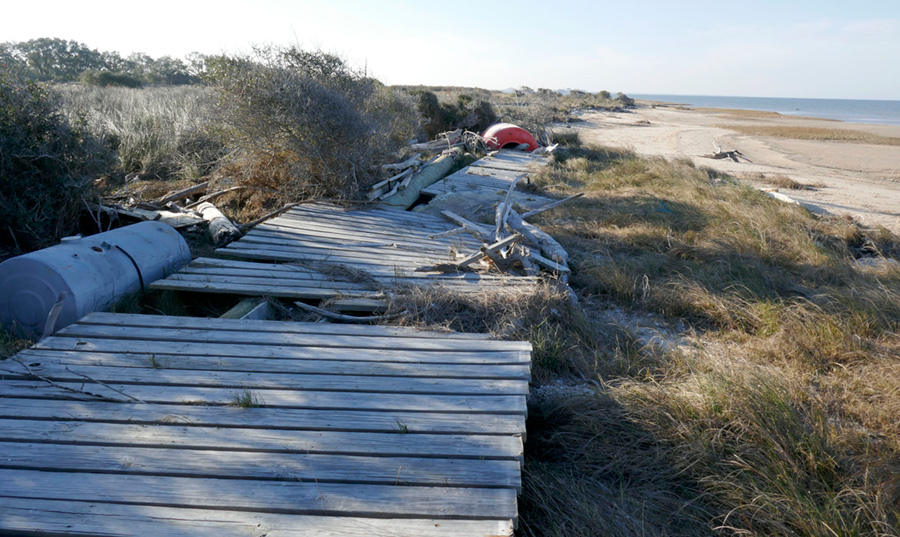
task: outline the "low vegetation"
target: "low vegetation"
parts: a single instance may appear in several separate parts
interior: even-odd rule
[[[46,87],[33,81],[19,78],[14,72],[0,70],[0,184],[0,245],[11,251],[28,251],[55,243],[61,237],[75,230],[78,213],[92,197],[93,181],[111,167],[113,154],[103,142],[91,134],[81,116],[68,118],[61,112],[57,96]]]
[[[831,141],[896,146],[900,146],[900,138],[880,135],[860,130],[838,128],[802,127],[771,125],[766,126],[725,124],[715,126],[753,136],[765,136],[805,140]]]
[[[731,178],[681,162],[642,159],[626,152],[594,148],[566,151],[542,177],[544,187],[562,194],[584,190],[588,195],[544,217],[540,225],[564,243],[575,259],[573,281],[594,321],[611,318],[602,312],[623,308],[627,312],[618,331],[616,321],[600,321],[590,346],[579,344],[565,352],[567,363],[577,363],[579,375],[600,385],[590,393],[539,400],[530,417],[522,532],[526,535],[897,535],[900,493],[896,478],[900,455],[895,415],[900,405],[895,388],[900,339],[900,239],[883,230],[864,230],[849,220],[817,218],[799,208],[775,201]],[[634,319],[645,319],[655,337],[637,329]]]
[[[245,185],[279,191],[288,202],[317,197],[356,199],[363,188],[381,179],[379,168],[414,136],[418,128],[417,118],[411,102],[363,73],[353,69],[338,57],[324,52],[309,52],[294,48],[265,48],[248,57],[221,57],[208,59],[208,78],[215,96],[215,109],[228,145],[232,150],[225,173]]]
[[[104,88],[79,85],[61,85],[54,88],[62,97],[62,108],[70,118],[82,118],[86,128],[96,137],[106,140],[116,154],[115,172],[121,176],[159,180],[195,179],[209,175],[225,152],[225,145],[217,136],[217,131],[213,123],[209,90],[201,86],[173,86],[145,88],[110,87]]]

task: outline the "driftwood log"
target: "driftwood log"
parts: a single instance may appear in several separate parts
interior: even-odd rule
[[[741,162],[741,160],[751,163],[752,161],[745,156],[738,150],[724,151],[718,144],[714,142],[713,144],[716,152],[713,154],[708,156],[707,158],[716,159],[724,159],[728,158],[735,162]]]
[[[205,202],[198,206],[197,210],[206,221],[209,222],[209,234],[215,244],[220,246],[238,238],[241,234],[240,230],[222,213],[211,203]]]

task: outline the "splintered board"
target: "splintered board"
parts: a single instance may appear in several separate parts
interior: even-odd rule
[[[529,343],[500,341],[473,334],[446,334],[405,328],[94,313],[0,364],[0,533],[145,536],[315,535],[482,536],[511,535],[516,522],[531,353]]]

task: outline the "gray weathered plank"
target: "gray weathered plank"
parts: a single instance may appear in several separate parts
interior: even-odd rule
[[[428,434],[407,435],[394,432],[382,433],[264,429],[236,429],[223,427],[187,426],[171,423],[152,425],[123,423],[14,419],[0,419],[0,441],[64,443],[94,445],[122,445],[140,447],[167,447],[183,449],[213,449],[281,453],[324,454],[389,457],[424,457],[495,460],[523,460],[522,439],[518,436],[486,435]]]
[[[151,425],[159,423],[173,423],[258,429],[266,428],[306,430],[332,430],[354,432],[435,433],[512,435],[525,433],[524,416],[489,414],[459,413],[448,414],[428,412],[331,410],[327,412],[316,410],[281,408],[277,409],[187,405],[120,403],[101,401],[81,401],[4,398],[4,404],[0,409],[0,417],[8,418],[89,420],[113,423],[137,423]]]
[[[168,355],[157,353],[106,353],[28,349],[19,353],[17,357],[29,363],[51,360],[61,363],[84,365],[144,368],[148,367],[173,370],[208,371],[237,371],[251,373],[289,373],[407,377],[418,377],[472,379],[516,379],[529,380],[530,372],[528,364],[446,364],[313,360],[295,360],[214,356]],[[14,362],[5,362],[0,368],[13,369]]]
[[[381,411],[439,412],[449,413],[526,415],[525,395],[448,395],[330,391],[306,391],[275,389],[150,385],[121,384],[112,382],[105,382],[106,386],[88,382],[54,381],[53,385],[46,382],[37,383],[24,380],[7,380],[0,384],[0,397],[14,398],[19,397],[31,398],[93,400],[100,396],[116,400],[123,399],[123,393],[147,403],[181,404],[231,405],[248,389],[258,403],[268,408],[295,408],[299,409]],[[92,396],[77,392],[89,392]]]
[[[160,327],[140,327],[102,326],[79,324],[73,324],[57,332],[55,337],[73,337],[174,341],[186,341],[228,343],[256,343],[264,345],[285,345],[379,349],[398,349],[432,351],[460,351],[481,352],[503,350],[531,351],[531,343],[518,341],[447,339],[408,337],[404,338],[386,338],[361,335],[351,336],[336,334],[313,334],[274,332],[262,333],[249,329],[242,331],[225,331],[198,329],[183,329]]]
[[[364,351],[342,348],[318,347],[303,347],[284,345],[238,344],[226,344],[195,342],[174,342],[150,340],[119,340],[81,337],[77,338],[52,336],[36,344],[37,349],[84,351],[119,353],[167,354],[209,356],[250,357],[293,359],[355,361],[382,361],[416,363],[481,363],[488,364],[529,363],[529,351],[504,350],[491,352],[402,350],[369,348]]]
[[[208,510],[140,505],[129,505],[0,497],[0,527],[8,531],[60,535],[84,535],[110,537],[146,537],[150,536],[193,537],[204,535],[219,537],[388,537],[512,537],[513,529],[511,520],[486,520],[482,521],[374,518],[296,515],[218,510],[212,512]]]
[[[240,284],[228,282],[217,283],[200,281],[187,281],[177,278],[158,280],[149,285],[151,289],[202,292],[213,292],[225,294],[242,295],[324,300],[339,297],[365,297],[374,296],[375,291],[350,290],[316,287],[279,287],[261,284]]]
[[[331,391],[459,395],[528,395],[528,381],[523,379],[474,379],[321,374],[244,372],[240,371],[190,371],[151,367],[150,363],[144,368],[92,365],[51,360],[44,360],[38,365],[32,365],[28,368],[36,374],[60,382],[90,382],[114,384],[134,384],[209,387],[240,389],[269,389],[311,391]],[[8,376],[14,370],[25,376],[29,374],[21,364],[15,363],[3,364],[3,370]]]
[[[3,469],[0,473],[0,495],[24,498],[158,505],[176,507],[247,510],[257,512],[342,516],[376,516],[426,518],[511,519],[516,517],[516,493],[513,489],[398,486],[304,482],[278,482],[249,480],[189,478],[133,475],[51,472]]]
[[[178,449],[135,447],[123,445],[108,446],[10,442],[0,441],[0,468],[121,474],[130,474],[284,481],[312,481],[320,483],[348,483],[412,486],[512,488],[519,491],[521,486],[518,460],[477,460],[400,457],[396,458],[294,453],[264,453],[249,451]]]
[[[258,332],[274,332],[340,335],[363,335],[377,337],[417,337],[444,339],[496,339],[488,334],[431,331],[412,327],[400,327],[384,325],[362,325],[332,324],[308,322],[265,322],[249,320],[188,317],[94,312],[81,319],[80,324],[102,324],[114,326],[153,327],[162,327],[219,330],[252,330]]]

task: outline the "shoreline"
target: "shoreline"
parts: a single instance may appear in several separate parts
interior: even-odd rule
[[[565,132],[577,131],[583,142],[629,149],[643,156],[691,160],[696,166],[709,168],[743,179],[760,188],[773,189],[796,200],[813,212],[850,217],[867,226],[881,226],[900,235],[900,149],[893,143],[900,143],[900,125],[885,125],[793,116],[767,111],[687,107],[639,100],[637,108],[622,112],[584,111],[577,113],[581,121],[558,127]],[[726,151],[738,150],[751,161],[745,162],[710,158],[717,146]],[[806,139],[799,136],[815,135],[821,132],[829,133],[840,140]],[[859,142],[870,138],[883,143]],[[801,188],[784,188],[785,183]]]
[[[673,95],[648,95],[635,97],[636,102],[655,103],[659,105],[679,106],[697,109],[734,109],[777,113],[784,117],[813,118],[862,124],[887,125],[900,126],[900,100],[833,99],[796,98],[735,97],[688,95],[683,96]]]

